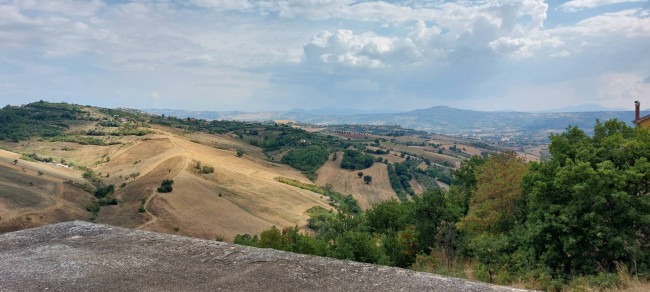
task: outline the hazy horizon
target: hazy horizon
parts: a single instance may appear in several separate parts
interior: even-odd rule
[[[255,112],[332,109],[350,109],[374,112],[400,112],[442,106],[473,110],[540,112],[589,105],[612,109],[634,110],[633,101],[640,100],[644,109],[650,105],[650,6],[648,0],[498,1],[452,1],[260,0],[107,1],[103,0],[0,0],[0,104],[22,104],[39,100],[57,101],[113,107]]]

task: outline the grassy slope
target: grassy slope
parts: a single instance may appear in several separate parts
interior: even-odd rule
[[[100,174],[105,184],[115,184],[119,205],[102,207],[97,222],[175,233],[174,228],[178,226],[180,234],[213,239],[218,235],[230,241],[238,232],[255,234],[274,225],[282,226],[305,225],[308,217],[303,211],[316,205],[329,208],[325,200],[316,194],[277,182],[273,178],[281,176],[309,182],[301,173],[286,166],[265,161],[260,149],[225,135],[191,134],[187,137],[179,136],[177,131],[164,127],[154,127],[155,133],[141,136],[108,137],[123,144],[107,146],[81,145],[68,142],[55,142],[39,141],[35,138],[17,143],[1,140],[0,147],[20,153],[36,153],[42,157],[53,157],[55,161],[64,160],[89,167],[96,173]],[[30,203],[30,210],[19,209],[14,202],[2,204],[4,208],[0,222],[0,230],[14,230],[29,226],[59,222],[56,217],[37,223],[35,219],[51,211],[54,202],[43,199],[54,196],[55,192],[34,192],[23,186],[21,192],[14,191],[18,182],[15,177],[5,178],[6,182],[0,186],[0,200]],[[19,158],[17,169],[25,167],[37,177],[36,170],[43,170],[47,178],[66,188],[68,194],[76,194],[76,206],[60,205],[71,210],[74,216],[59,216],[60,219],[89,219],[91,214],[82,209],[90,202],[91,196],[87,193],[62,183],[65,178],[83,182],[80,171],[50,164],[20,160],[17,153],[0,150],[0,163],[13,168],[12,161]],[[157,194],[155,190],[163,179],[175,179],[174,192],[167,194]],[[196,174],[191,166],[197,161],[215,167],[215,173],[207,175]],[[138,208],[144,198],[150,198],[146,206],[151,212],[139,213]],[[9,189],[22,195],[17,198],[6,198]],[[236,157],[235,149],[244,149],[247,154],[242,158]],[[27,211],[31,212],[32,223],[24,223]],[[137,178],[127,178],[131,173],[141,173]],[[87,128],[91,128],[94,122],[88,122]]]
[[[399,200],[394,191],[392,190],[388,176],[386,165],[382,163],[376,163],[371,167],[367,169],[361,170],[365,175],[369,175],[373,177],[373,181],[369,184],[365,184],[362,179],[357,176],[358,170],[346,170],[340,168],[343,152],[339,152],[337,161],[332,161],[332,154],[328,161],[317,171],[318,177],[316,184],[322,186],[329,183],[333,185],[334,190],[343,194],[350,194],[359,202],[359,206],[364,210],[370,208],[373,204],[392,199]]]

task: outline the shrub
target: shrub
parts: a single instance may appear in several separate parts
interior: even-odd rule
[[[213,173],[214,171],[214,167],[207,165],[206,165],[202,167],[201,172],[201,173],[206,174]]]
[[[172,191],[173,190],[172,185],[174,182],[175,181],[171,180],[165,179],[167,180],[163,180],[160,187],[156,188],[159,193],[168,193]]]
[[[111,185],[106,186],[97,188],[93,193],[96,198],[104,198],[113,195],[115,190],[114,185],[111,184]]]

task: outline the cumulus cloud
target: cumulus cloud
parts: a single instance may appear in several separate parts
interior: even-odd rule
[[[398,105],[417,105],[428,100],[458,99],[496,96],[516,87],[519,93],[540,88],[565,100],[572,96],[614,96],[617,90],[642,93],[645,87],[631,81],[633,77],[615,77],[609,73],[649,76],[650,12],[646,5],[628,1],[627,10],[616,11],[617,6],[605,6],[619,1],[572,1],[551,7],[565,11],[599,7],[598,14],[565,14],[561,21],[548,22],[549,4],[542,0],[425,1],[319,0],[192,0],[178,1],[158,0],[136,1],[64,0],[0,0],[0,84],[13,84],[11,96],[24,91],[40,98],[52,92],[73,96],[76,83],[93,84],[94,88],[105,88],[106,96],[113,96],[116,89],[123,93],[122,106],[139,99],[164,103],[179,100],[178,107],[202,107],[202,101],[215,105],[236,105],[255,100],[255,106],[279,106],[277,100],[310,103],[304,96],[318,96],[323,103],[333,100],[375,98],[389,103],[399,97]],[[606,82],[593,76],[608,76],[609,80],[621,80],[601,92],[580,92],[575,88],[588,87],[586,81]],[[10,93],[2,91],[0,98],[10,98]],[[560,84],[559,78],[575,81]],[[534,84],[522,87],[522,80]]]
[[[586,9],[594,8],[607,5],[630,2],[645,2],[648,0],[573,0],[563,4],[559,6],[560,9],[567,12],[575,12]]]
[[[360,34],[356,34],[349,30],[340,30],[333,33],[328,31],[322,32],[313,38],[310,43],[304,46],[305,57],[308,62],[344,65],[354,67],[367,67],[374,68],[389,67],[400,64],[408,64],[419,61],[421,56],[412,42],[407,38],[387,37],[379,36],[373,32],[365,32]]]

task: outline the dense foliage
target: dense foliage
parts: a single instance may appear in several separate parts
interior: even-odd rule
[[[621,271],[647,277],[650,273],[650,199],[647,194],[650,183],[650,132],[639,128],[631,128],[614,120],[596,124],[593,138],[574,127],[559,135],[551,135],[551,160],[528,163],[509,151],[482,157],[476,156],[464,162],[458,170],[453,172],[453,182],[450,191],[433,189],[404,202],[390,201],[381,203],[364,212],[353,214],[340,210],[335,212],[316,207],[309,210],[309,226],[314,232],[313,236],[299,233],[297,227],[265,231],[260,236],[241,235],[236,238],[238,243],[396,266],[464,276],[467,264],[471,266],[473,278],[503,284],[526,282],[529,288],[556,290],[566,285],[591,285],[602,288],[618,285]],[[396,165],[387,166],[395,188],[403,190]]]
[[[367,155],[362,152],[357,150],[353,150],[349,149],[350,150],[345,150],[343,158],[341,164],[341,168],[345,169],[356,170],[360,170],[368,168],[372,166],[376,159],[373,156]]]
[[[94,190],[93,195],[97,198],[93,200],[90,205],[86,206],[86,210],[92,213],[91,221],[93,221],[99,212],[102,206],[117,205],[118,203],[117,199],[113,197],[115,192],[115,188],[113,184],[105,186],[98,187]]]
[[[630,128],[622,122],[612,120],[595,126],[593,137],[589,137],[581,130],[575,127],[559,135],[552,135],[549,149],[552,156],[552,160],[531,164],[530,173],[524,179],[522,185],[527,196],[526,238],[523,244],[528,247],[531,259],[559,274],[565,273],[591,274],[601,271],[611,271],[617,262],[624,262],[636,272],[648,272],[650,268],[650,195],[650,133],[642,128]]]
[[[329,152],[324,148],[320,146],[316,145],[311,145],[306,147],[293,149],[288,152],[282,157],[281,162],[289,165],[308,174],[313,176],[316,171],[321,166],[328,160]]]
[[[0,140],[9,140],[15,142],[28,139],[35,136],[42,137],[50,137],[62,134],[64,130],[68,129],[71,123],[77,120],[86,118],[84,110],[81,106],[64,103],[52,103],[40,101],[39,102],[31,103],[21,107],[16,107],[6,106],[0,110]]]
[[[157,190],[160,193],[168,193],[172,191],[173,191],[173,189],[172,184],[173,186],[174,181],[169,179],[166,179],[162,181],[161,186],[158,187]]]

